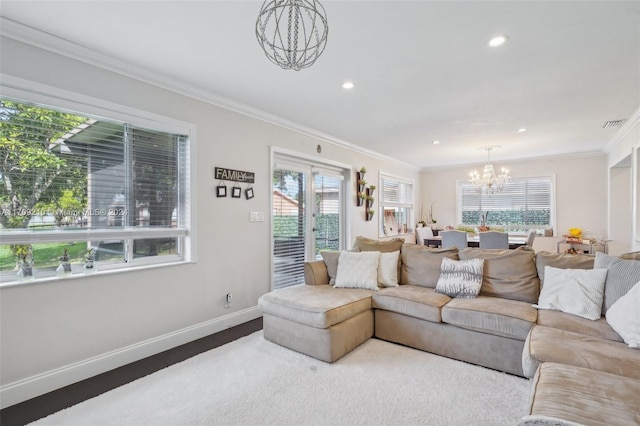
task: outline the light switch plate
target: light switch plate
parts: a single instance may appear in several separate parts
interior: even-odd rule
[[[251,222],[264,222],[265,218],[264,216],[264,212],[260,211],[250,211],[250,215],[249,220]]]

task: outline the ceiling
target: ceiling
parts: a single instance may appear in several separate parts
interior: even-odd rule
[[[123,64],[150,81],[212,99],[216,103],[268,117],[323,135],[328,139],[362,147],[420,168],[428,168],[485,162],[487,154],[482,147],[500,146],[490,152],[493,161],[502,163],[527,158],[602,152],[619,129],[602,127],[607,120],[631,119],[640,105],[640,1],[322,1],[328,17],[329,37],[325,52],[312,67],[299,71],[282,70],[267,60],[255,38],[255,24],[262,1],[1,1],[0,16],[83,46],[113,65]],[[489,38],[502,34],[508,37],[507,43],[495,49],[487,45]],[[351,91],[340,87],[348,79],[356,84]]]

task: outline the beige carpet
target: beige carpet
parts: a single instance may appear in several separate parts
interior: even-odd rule
[[[261,331],[192,358],[40,420],[32,425],[265,425],[514,425],[526,414],[529,389],[528,380],[375,339],[371,339],[334,364],[328,364],[265,341]]]

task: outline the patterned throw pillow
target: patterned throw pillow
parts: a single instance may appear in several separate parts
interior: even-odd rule
[[[603,314],[621,297],[627,293],[640,279],[640,260],[628,260],[598,252],[595,259],[594,268],[604,268],[608,269],[604,293],[604,301],[602,309]]]
[[[336,280],[334,288],[361,288],[378,291],[378,265],[380,256],[380,252],[376,251],[354,252],[348,252],[344,251],[340,254],[338,262]]]
[[[482,285],[483,275],[484,259],[471,259],[458,261],[446,257],[442,259],[440,276],[436,285],[435,291],[452,297],[465,298],[476,298],[480,291]]]
[[[539,309],[546,309],[557,310],[592,320],[601,319],[605,280],[607,276],[607,269],[563,269],[546,266],[545,271],[545,281],[540,294],[538,304],[533,306]]]

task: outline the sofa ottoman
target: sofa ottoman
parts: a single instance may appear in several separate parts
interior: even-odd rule
[[[536,325],[530,332],[525,343],[522,355],[522,365],[525,377],[533,377],[540,364],[550,362],[587,368],[593,371],[600,371],[640,380],[640,351],[629,347],[623,342],[614,341],[544,326]]]
[[[537,417],[561,419],[558,424],[573,422],[583,425],[640,425],[640,380],[624,377],[609,373],[568,365],[546,362],[539,367],[532,381],[532,385],[530,401],[530,416]],[[556,424],[551,421],[543,424]]]
[[[334,362],[373,336],[374,328],[374,318],[371,297],[374,291],[362,289],[336,288],[329,285],[299,285],[267,293],[259,298],[259,304],[263,311],[263,334],[267,340],[326,362]]]

